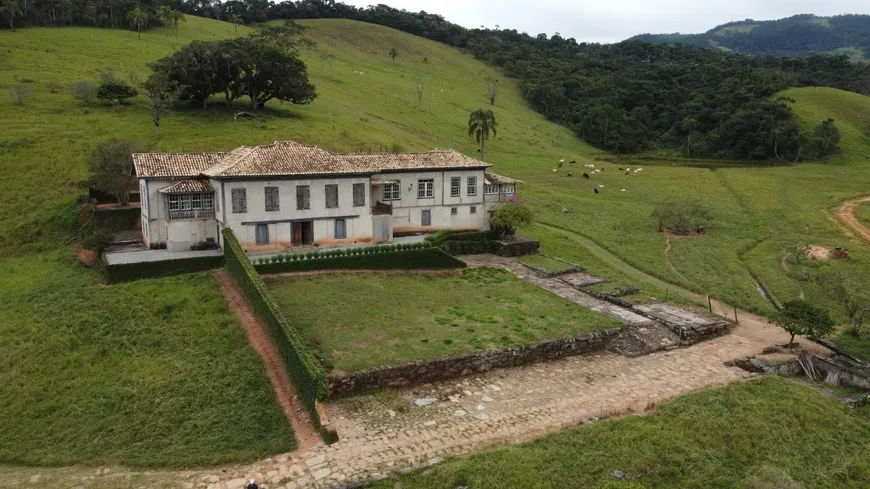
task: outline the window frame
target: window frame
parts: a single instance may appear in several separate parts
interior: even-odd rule
[[[325,209],[334,209],[340,207],[339,194],[339,184],[326,184],[324,188],[325,194]],[[335,200],[334,205],[330,205],[330,200],[329,195],[331,190],[334,190]]]
[[[477,206],[470,206],[470,214],[477,214]]]
[[[334,220],[334,239],[347,239],[347,220],[343,218],[339,218]],[[342,224],[342,234],[340,237],[338,232],[339,228],[339,222],[343,223]]]
[[[266,212],[276,212],[280,211],[280,191],[278,186],[264,186],[264,208]],[[270,200],[270,193],[274,194]]]
[[[393,184],[383,184],[383,196],[382,200],[387,201],[401,200],[401,182]]]
[[[499,185],[497,184],[491,184],[489,185],[485,185],[485,195],[498,195],[499,193]]]
[[[417,186],[418,193],[417,195],[418,199],[425,199],[434,198],[434,181],[433,177],[428,179],[418,179]]]
[[[352,193],[353,207],[364,207],[366,204],[366,198],[365,183],[354,183],[352,187]],[[361,192],[361,200],[357,200],[357,192],[358,188]]]
[[[310,210],[311,206],[310,191],[310,185],[296,185],[296,210]],[[302,200],[300,201],[300,196]]]
[[[247,213],[247,204],[246,187],[240,187],[231,189],[232,211],[233,214],[238,214]],[[239,195],[239,207],[236,206],[236,200],[235,195]]]
[[[450,184],[450,198],[456,198],[461,197],[461,181],[462,181],[461,177],[451,177]]]
[[[468,176],[467,179],[467,196],[477,196],[477,176]]]
[[[458,207],[451,207],[450,210],[450,215],[453,216],[458,216]]]

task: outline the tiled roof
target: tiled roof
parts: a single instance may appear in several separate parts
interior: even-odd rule
[[[494,173],[486,172],[485,175],[484,181],[486,185],[501,184],[510,184],[523,183],[521,180],[517,180],[502,176]]]
[[[451,149],[435,149],[424,153],[367,153],[345,154],[339,155],[360,167],[366,167],[382,171],[467,168],[481,168],[492,166]]]
[[[159,192],[165,194],[188,193],[210,193],[214,191],[208,180],[183,180],[170,186],[160,189]]]
[[[390,171],[483,168],[492,166],[455,151],[447,149],[437,149],[423,153],[381,153],[335,154],[314,146],[304,145],[291,141],[277,141],[271,144],[260,146],[242,146],[228,153],[204,153],[154,154],[138,153],[133,155],[136,175],[140,177],[191,177],[201,175],[213,177],[311,175],[366,174]]]
[[[388,179],[387,179],[377,176],[372,176],[371,179],[371,184],[374,185],[381,185],[396,184],[400,182],[398,180]]]
[[[216,164],[222,159],[225,153],[133,153],[134,168],[136,176],[143,178],[166,177],[170,179],[176,179],[182,177],[194,177]]]

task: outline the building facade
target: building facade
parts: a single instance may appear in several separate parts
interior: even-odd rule
[[[269,145],[239,148],[229,153],[139,153],[132,155],[142,197],[142,232],[144,243],[150,247],[181,251],[221,245],[221,230],[231,228],[247,252],[267,251],[306,246],[338,246],[389,242],[397,235],[431,232],[443,229],[462,230],[488,230],[489,215],[500,201],[515,199],[517,181],[486,172],[489,165],[451,150],[438,149],[424,153],[338,154],[289,141],[279,141]]]

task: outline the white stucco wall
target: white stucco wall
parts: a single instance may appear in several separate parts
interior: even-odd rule
[[[292,221],[312,221],[314,242],[324,246],[340,244],[363,243],[371,242],[372,236],[371,208],[372,204],[370,177],[356,177],[301,179],[247,180],[225,180],[223,184],[224,194],[222,198],[220,216],[226,216],[226,225],[233,230],[243,247],[256,247],[256,224],[265,223],[268,227],[270,245],[292,246]],[[232,189],[246,188],[247,213],[232,213]],[[265,187],[279,187],[279,211],[265,211]],[[297,209],[296,190],[297,186],[308,186],[310,194],[310,209]],[[326,209],[326,185],[338,185],[338,207]],[[363,206],[353,206],[353,184],[363,184],[365,191],[365,201]],[[335,239],[335,221],[338,217],[346,220],[346,239]]]
[[[167,216],[165,197],[159,190],[175,184],[178,180],[173,181],[159,180],[149,180],[141,179],[140,184],[140,190],[142,197],[142,232],[146,245],[153,247],[165,244],[170,251],[189,251],[191,245],[204,241],[208,238],[218,239],[216,219],[187,219],[168,221]]]
[[[378,174],[379,178],[400,181],[400,200],[383,201],[382,186],[376,186],[375,200],[393,205],[392,226],[395,232],[405,232],[441,229],[486,229],[488,225],[488,217],[484,210],[484,170],[410,172],[390,173]],[[418,198],[418,181],[422,179],[432,179],[434,183],[434,198]],[[451,177],[460,177],[460,197],[451,197]],[[468,178],[472,176],[477,178],[477,193],[472,196],[468,195]],[[431,227],[422,227],[422,210],[431,210]],[[457,210],[457,215],[451,215],[451,210],[454,206]],[[471,207],[476,207],[476,214],[471,213]]]

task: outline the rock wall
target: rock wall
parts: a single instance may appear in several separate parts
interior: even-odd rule
[[[535,344],[484,351],[434,360],[414,362],[392,367],[379,367],[367,370],[343,374],[330,374],[328,380],[329,398],[335,398],[352,395],[375,389],[424,383],[453,378],[486,371],[496,368],[507,368],[604,350],[610,341],[620,332],[620,327],[597,331],[578,336],[554,340]]]

